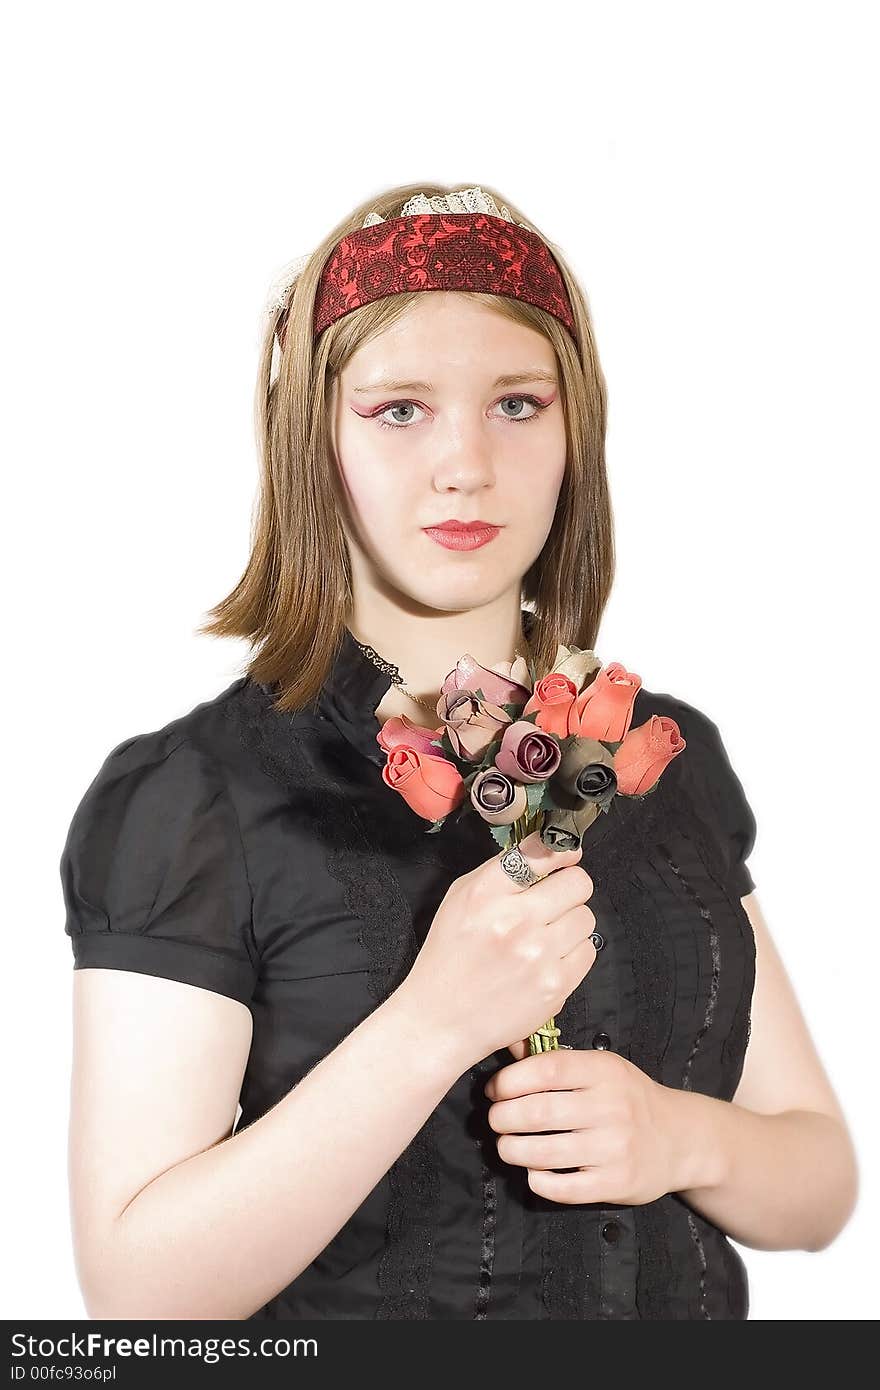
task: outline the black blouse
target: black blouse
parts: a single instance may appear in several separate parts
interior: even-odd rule
[[[75,810],[59,865],[75,968],[115,968],[183,981],[242,1001],[253,1014],[253,1039],[240,1098],[239,1130],[264,1114],[398,986],[411,966],[450,882],[500,851],[486,824],[474,813],[434,833],[384,781],[374,710],[391,682],[363,655],[347,628],[340,653],[314,710],[290,716],[273,710],[271,691],[245,677],[157,731],[135,735],[111,750]],[[505,1047],[464,1072],[371,1194],[314,1261],[255,1315],[258,1319],[746,1319],[749,1288],[743,1260],[722,1231],[672,1193],[645,1205],[557,1204],[530,1191],[525,1169],[500,1160],[483,1090],[488,1075],[514,1060]],[[740,899],[755,887],[745,861],[755,841],[756,823],[714,723],[692,705],[642,688],[634,699],[633,727],[657,712],[675,718],[688,745],[643,802],[619,796],[586,833],[581,863],[594,880],[596,962],[557,1016],[562,1041],[577,1048],[613,1048],[662,1084],[731,1100],[741,1075],[748,1035],[755,963],[754,933]]]

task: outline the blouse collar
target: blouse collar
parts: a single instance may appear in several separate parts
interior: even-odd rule
[[[347,625],[335,658],[315,705],[318,714],[331,722],[347,741],[378,767],[384,767],[388,757],[377,741],[380,725],[373,711],[393,684],[390,675],[377,667],[365,654]],[[530,638],[534,622],[534,613],[522,608],[523,631]],[[431,716],[426,709],[426,721]]]

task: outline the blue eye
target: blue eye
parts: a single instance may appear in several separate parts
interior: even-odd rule
[[[550,402],[543,403],[530,395],[515,395],[502,398],[504,402],[528,403],[534,407],[534,411],[531,415],[515,417],[508,416],[504,417],[511,423],[527,423],[537,418]],[[384,420],[380,417],[389,411],[399,409],[406,406],[413,406],[417,409],[422,409],[413,401],[398,401],[381,408],[380,412],[374,417],[382,428],[403,429],[409,428],[409,423],[392,422]]]

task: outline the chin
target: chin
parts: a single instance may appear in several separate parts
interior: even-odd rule
[[[519,577],[514,581],[487,583],[484,576],[471,576],[457,576],[455,583],[446,583],[430,586],[423,584],[395,584],[401,595],[411,602],[438,613],[454,614],[467,613],[488,606],[510,590],[511,584],[518,589],[520,582]]]

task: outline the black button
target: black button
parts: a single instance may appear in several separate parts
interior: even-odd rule
[[[603,948],[605,944],[605,939],[599,931],[592,933],[591,939],[597,952]]]
[[[617,1221],[612,1219],[604,1223],[601,1229],[602,1238],[609,1244],[616,1245],[620,1240],[622,1233],[621,1224]]]
[[[611,1041],[609,1035],[604,1032],[599,1032],[593,1037],[592,1046],[595,1049],[606,1050],[611,1048]]]

